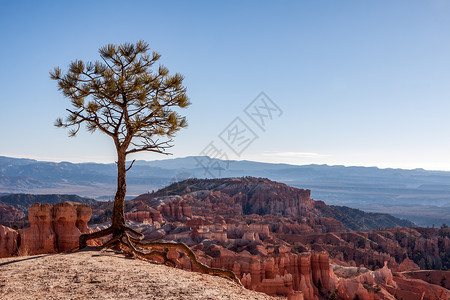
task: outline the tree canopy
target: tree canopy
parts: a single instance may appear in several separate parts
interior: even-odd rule
[[[160,54],[154,51],[150,55],[148,43],[139,40],[136,44],[127,43],[116,45],[110,44],[100,48],[99,53],[102,60],[86,63],[81,60],[76,60],[71,63],[65,75],[58,66],[50,73],[50,77],[58,82],[59,89],[66,98],[70,99],[73,108],[66,110],[70,113],[65,120],[58,118],[54,124],[59,127],[70,127],[69,135],[74,136],[79,132],[81,123],[85,123],[89,132],[99,130],[112,138],[117,149],[123,150],[125,155],[143,151],[166,153],[167,148],[171,147],[172,138],[177,131],[187,125],[185,118],[179,115],[174,108],[184,108],[190,105],[183,82],[183,76],[179,74],[170,75],[168,69],[162,65],[154,67],[155,63],[160,59]]]

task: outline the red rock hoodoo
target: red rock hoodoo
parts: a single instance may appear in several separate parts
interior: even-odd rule
[[[28,211],[28,216],[30,224],[29,228],[19,230],[20,240],[19,254],[33,254],[54,253],[66,251],[72,249],[78,245],[78,239],[81,234],[90,232],[87,223],[90,218],[91,212],[89,205],[70,202],[63,202],[54,205],[48,204],[41,204],[37,203],[31,206]]]

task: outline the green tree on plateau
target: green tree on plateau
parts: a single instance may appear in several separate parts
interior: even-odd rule
[[[50,74],[50,78],[57,81],[59,91],[72,103],[72,109],[67,109],[68,115],[65,119],[58,118],[55,123],[56,127],[70,128],[68,136],[75,136],[84,122],[89,132],[99,131],[111,137],[114,143],[117,154],[117,188],[114,201],[111,226],[106,229],[80,236],[79,249],[86,247],[88,240],[110,235],[111,239],[105,243],[102,247],[122,246],[137,255],[150,259],[158,257],[168,264],[175,266],[174,262],[166,256],[167,251],[159,251],[152,248],[177,249],[184,252],[200,270],[205,273],[224,276],[240,282],[233,272],[209,267],[199,262],[194,254],[185,244],[159,241],[146,243],[141,242],[144,236],[126,225],[124,213],[124,203],[126,192],[126,174],[132,166],[134,161],[127,167],[126,160],[129,154],[148,151],[164,154],[170,154],[166,151],[172,146],[172,139],[179,130],[187,126],[186,119],[177,113],[175,109],[186,108],[190,104],[183,82],[183,76],[179,74],[170,75],[168,69],[162,65],[154,66],[161,56],[156,52],[148,53],[150,49],[146,42],[139,40],[136,44],[124,43],[119,45],[109,44],[99,49],[101,61],[84,63],[81,59],[73,61],[65,75],[58,66]]]

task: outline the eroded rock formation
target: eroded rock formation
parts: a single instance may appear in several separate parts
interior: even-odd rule
[[[25,217],[24,213],[13,206],[0,203],[0,225],[1,223],[5,224],[6,222],[19,220]]]
[[[426,295],[430,300],[448,296],[448,290],[444,287],[439,288],[442,278],[433,277],[428,281],[402,273],[397,276],[392,271],[417,270],[419,256],[432,255],[429,261],[437,261],[438,256],[450,252],[450,232],[443,229],[403,228],[345,232],[343,224],[323,213],[328,209],[325,203],[310,199],[309,191],[296,189],[264,179],[243,178],[218,180],[193,180],[150,194],[146,194],[126,203],[126,217],[135,230],[142,232],[147,240],[171,240],[185,243],[193,249],[202,262],[214,267],[232,270],[246,287],[272,295],[286,296],[290,299],[326,299],[331,298],[354,299],[394,299],[400,297],[415,299],[427,289]],[[73,210],[70,205],[62,204],[51,208],[49,215],[45,207],[37,206],[33,230],[52,238],[47,232],[53,230],[54,252],[69,248],[78,242],[79,232],[86,232],[90,211],[86,208]],[[183,253],[171,250],[167,254],[181,268],[196,271]],[[106,214],[109,208],[106,203],[98,203],[96,215]],[[103,229],[106,224],[98,224],[97,229]],[[38,237],[35,242],[43,244]],[[51,221],[46,219],[51,214]]]
[[[353,265],[357,266],[362,265],[372,267],[382,267],[387,260],[389,268],[398,271],[416,270],[420,267],[424,269],[439,268],[443,267],[442,263],[448,260],[450,249],[449,231],[441,229],[423,228],[395,228],[393,229],[382,229],[365,232],[358,232],[314,233],[298,235],[299,234],[277,234],[276,236],[283,240],[308,249],[324,251],[330,254],[331,259],[337,263],[350,266]],[[422,266],[418,265],[421,260]]]
[[[18,233],[17,231],[12,229],[5,226],[0,225],[0,258],[12,256],[17,253],[17,243]]]
[[[146,222],[152,224],[153,222],[157,222],[161,224],[163,220],[163,216],[169,220],[175,221],[185,219],[183,220],[191,219],[192,217],[191,207],[180,197],[174,196],[169,196],[165,197],[160,197],[152,199],[149,205],[140,200],[136,200],[133,204],[132,209],[127,212],[126,215],[127,220],[139,222]]]
[[[303,299],[316,299],[317,294],[321,293],[330,295],[336,288],[338,280],[329,266],[328,255],[324,253],[296,254],[289,252],[269,253],[267,257],[252,255],[247,251],[236,253],[215,245],[214,244],[213,249],[196,250],[197,254],[201,257],[204,262],[209,264],[214,267],[222,268],[231,270],[240,278],[243,285],[247,288],[254,290],[263,292],[270,295],[291,296],[297,294],[301,291]],[[185,256],[178,259],[182,268],[195,271],[190,262]],[[214,255],[212,257],[207,254]]]
[[[56,253],[55,233],[53,229],[53,206],[50,204],[43,204],[37,203],[28,208],[28,217],[31,227],[19,230],[20,242],[19,254],[22,255],[41,254],[48,253]]]
[[[90,220],[91,209],[88,205],[71,202],[63,202],[54,205],[48,204],[41,204],[37,203],[31,206],[28,211],[28,216],[30,224],[29,228],[19,230],[20,240],[19,254],[33,254],[54,253],[66,251],[72,249],[78,245],[78,239],[81,234],[91,232],[86,223]]]
[[[217,267],[233,270],[247,287],[275,295],[290,295],[300,290],[304,299],[313,299],[317,296],[333,294],[364,299],[392,299],[392,294],[383,285],[398,289],[391,279],[386,282],[386,274],[392,274],[390,270],[413,270],[418,268],[417,256],[409,256],[415,253],[422,255],[434,255],[430,261],[437,261],[439,255],[450,250],[450,241],[446,232],[437,234],[438,229],[402,228],[347,232],[341,222],[328,216],[346,212],[334,211],[323,202],[311,200],[308,190],[296,189],[261,178],[233,178],[228,179],[184,181],[152,194],[145,194],[129,202],[130,207],[138,207],[132,203],[143,203],[160,211],[163,219],[160,227],[148,228],[144,226],[141,230],[151,239],[166,239],[184,242],[192,246],[203,261]],[[359,276],[336,278],[327,266],[330,260],[335,264],[357,269],[362,266],[375,270]],[[181,254],[179,261],[184,268],[191,268],[187,263]],[[188,217],[182,212],[181,203],[191,212]],[[349,223],[355,225],[358,219]]]

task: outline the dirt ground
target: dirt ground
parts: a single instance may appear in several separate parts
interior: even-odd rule
[[[110,251],[101,252],[96,249],[89,249],[78,253],[16,257],[0,259],[0,299],[130,299],[264,299],[281,299],[248,290],[227,279],[198,273],[185,271],[126,257]]]

